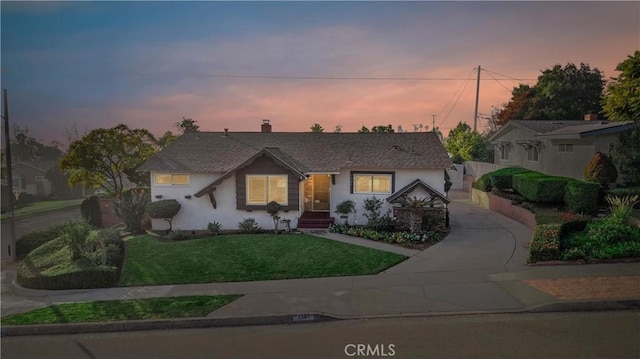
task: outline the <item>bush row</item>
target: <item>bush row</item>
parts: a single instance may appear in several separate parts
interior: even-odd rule
[[[65,273],[53,276],[46,276],[35,274],[22,270],[24,267],[19,266],[17,273],[17,283],[26,288],[51,290],[74,289],[85,289],[111,287],[118,283],[120,276],[120,268],[114,267],[103,266],[91,268],[83,268],[77,271]]]
[[[490,180],[492,187],[501,190],[512,189],[514,188],[513,181],[513,176],[516,174],[533,172],[529,170],[521,167],[507,167],[489,173],[488,176]]]
[[[16,255],[18,259],[23,258],[35,249],[48,242],[58,237],[65,225],[57,225],[45,230],[33,232],[23,236],[16,241]]]
[[[514,190],[521,194],[526,200],[539,203],[558,203],[563,201],[566,185],[569,179],[560,177],[549,176],[538,172],[529,172],[513,175],[513,186]]]
[[[378,241],[382,241],[390,243],[402,244],[413,243],[436,243],[441,240],[443,236],[436,231],[427,231],[420,234],[403,231],[392,232],[380,231],[364,227],[351,226],[342,224],[334,224],[329,227],[329,231],[333,233],[339,233],[362,238]]]
[[[540,261],[560,260],[561,246],[560,236],[561,234],[562,225],[558,223],[553,223],[551,224],[543,224],[537,225],[534,229],[533,236],[530,244],[528,262],[533,263]]]

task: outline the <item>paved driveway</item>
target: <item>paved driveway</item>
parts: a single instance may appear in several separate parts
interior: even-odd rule
[[[466,202],[452,202],[449,206],[451,222],[451,233],[441,242],[398,265],[389,269],[385,273],[391,274],[408,273],[443,272],[465,272],[478,271],[499,272],[521,270],[526,269],[526,260],[528,241],[531,237],[531,230],[525,226],[515,222],[497,213],[474,206]]]

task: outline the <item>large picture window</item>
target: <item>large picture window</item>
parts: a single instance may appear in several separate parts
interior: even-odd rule
[[[354,188],[353,189],[353,193],[372,193],[387,194],[392,193],[392,174],[354,174],[353,183]]]
[[[566,153],[573,152],[573,144],[569,144],[562,143],[558,144],[558,152],[564,152]]]
[[[247,175],[246,181],[247,189],[247,205],[263,205],[268,203],[274,201],[282,205],[288,205],[288,176],[284,175]]]
[[[189,185],[189,175],[185,174],[155,174],[154,179],[154,184],[163,186],[178,185],[182,185],[184,186]]]

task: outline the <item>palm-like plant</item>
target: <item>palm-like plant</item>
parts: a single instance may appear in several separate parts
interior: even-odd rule
[[[631,212],[635,205],[640,202],[640,198],[638,195],[628,196],[621,197],[608,195],[605,199],[610,206],[611,215],[610,218],[613,222],[620,223],[625,223],[629,217]]]
[[[398,199],[398,203],[403,207],[410,209],[409,213],[410,217],[409,224],[411,233],[417,233],[421,231],[422,227],[422,209],[433,205],[434,201],[434,197],[426,197],[418,198],[417,196],[411,197],[405,196]]]

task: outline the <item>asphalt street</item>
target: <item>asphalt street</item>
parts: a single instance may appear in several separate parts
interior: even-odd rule
[[[614,312],[590,312],[443,316],[340,321],[310,324],[154,331],[95,334],[8,337],[2,338],[2,359],[25,358],[54,358],[83,359],[130,358],[134,359],[151,358],[327,358],[374,357],[419,358],[635,358],[640,357],[640,311],[618,311]]]

